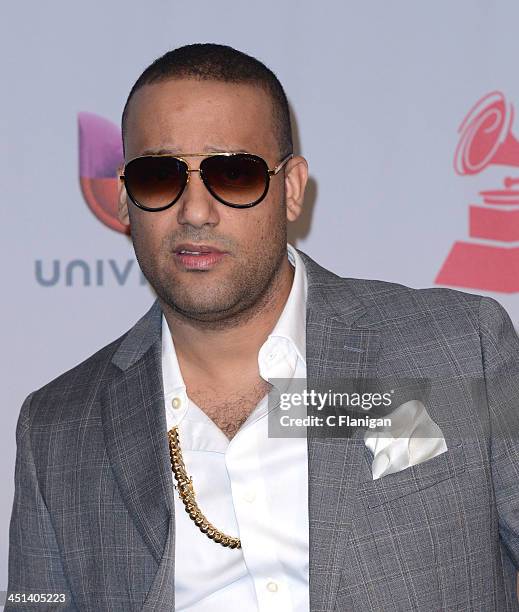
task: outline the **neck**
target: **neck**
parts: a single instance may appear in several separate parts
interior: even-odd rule
[[[294,278],[294,270],[286,256],[275,277],[261,298],[246,311],[241,312],[220,326],[192,320],[184,317],[158,298],[172,336],[179,361],[189,367],[191,371],[200,371],[207,378],[217,380],[225,380],[227,372],[235,374],[241,370],[257,369],[257,353],[274,327],[282,312],[288,298]]]

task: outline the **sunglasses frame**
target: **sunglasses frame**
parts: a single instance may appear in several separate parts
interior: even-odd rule
[[[210,153],[184,153],[177,155],[167,153],[163,154],[154,154],[137,156],[125,163],[123,173],[118,177],[124,183],[128,196],[134,205],[143,210],[151,212],[157,212],[165,210],[174,205],[183,194],[189,182],[191,172],[198,172],[206,188],[209,192],[216,200],[225,205],[234,208],[250,208],[260,203],[267,195],[270,185],[270,178],[278,173],[283,167],[294,155],[293,153],[287,154],[274,168],[269,169],[266,161],[261,157],[257,155],[245,152],[214,152]],[[260,162],[264,167],[267,180],[264,192],[258,199],[251,203],[245,204],[233,204],[226,201],[216,194],[206,182],[204,177],[203,168],[192,169],[183,157],[203,157],[207,159],[224,156],[226,157],[237,156],[246,156]],[[154,158],[157,157],[166,157],[175,159],[186,165],[186,179],[183,186],[174,200],[164,206],[151,208],[139,203],[128,188],[126,181],[124,172],[129,164],[138,159],[145,158]]]

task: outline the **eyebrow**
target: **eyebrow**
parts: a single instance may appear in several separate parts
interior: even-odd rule
[[[185,155],[190,152],[184,152],[176,148],[171,148],[161,148],[157,149],[153,148],[147,149],[140,153],[140,155],[174,155],[183,154]],[[208,145],[200,152],[215,153],[233,152],[240,153],[245,153],[249,152],[244,149],[237,147],[236,148],[230,147],[221,147]]]

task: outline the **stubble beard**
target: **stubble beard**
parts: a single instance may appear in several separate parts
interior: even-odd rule
[[[212,271],[195,271],[187,272],[193,280],[188,285],[175,280],[175,275],[168,273],[174,266],[173,253],[163,245],[161,263],[146,256],[145,251],[138,248],[138,236],[133,236],[136,255],[144,275],[156,293],[163,308],[169,310],[172,316],[188,321],[206,329],[222,329],[236,326],[258,316],[274,302],[276,294],[281,288],[280,272],[286,255],[287,226],[281,222],[263,243],[268,246],[254,253],[247,254],[242,258],[235,253],[224,256],[233,258],[229,275],[224,282],[204,284],[204,275],[210,275]],[[229,265],[224,260],[222,265]]]

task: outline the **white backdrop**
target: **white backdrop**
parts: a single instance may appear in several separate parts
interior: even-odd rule
[[[460,289],[492,296],[501,302],[519,325],[518,197],[511,182],[505,190],[503,179],[519,175],[519,160],[512,134],[519,132],[508,104],[519,103],[518,39],[519,3],[505,0],[363,1],[264,0],[260,2],[135,0],[80,3],[58,1],[4,4],[0,28],[2,67],[0,186],[2,191],[3,306],[2,329],[5,404],[1,414],[4,490],[0,506],[0,589],[6,588],[9,521],[12,503],[16,420],[24,397],[126,331],[150,306],[154,296],[141,278],[128,237],[106,226],[90,209],[80,187],[78,113],[91,113],[108,121],[98,132],[88,126],[80,141],[84,149],[83,172],[95,171],[102,179],[117,153],[114,131],[131,85],[148,63],[169,49],[192,42],[217,42],[231,45],[261,59],[278,75],[289,97],[295,119],[298,149],[309,160],[311,179],[306,215],[292,231],[292,241],[324,266],[342,275],[390,280],[416,287],[433,286],[454,243],[461,240],[461,254],[451,267]],[[488,152],[488,166],[473,174],[456,173],[454,159],[460,138],[459,127],[470,109],[487,94],[498,91],[492,99],[504,117],[487,116],[458,169],[471,167]],[[469,218],[477,225],[476,236],[469,237]],[[479,191],[498,191],[484,202]],[[73,272],[67,285],[66,267]],[[468,277],[473,286],[462,287]]]

